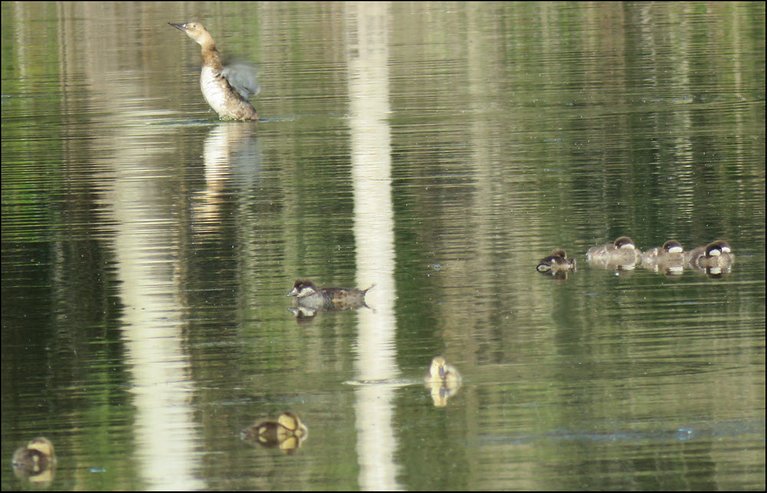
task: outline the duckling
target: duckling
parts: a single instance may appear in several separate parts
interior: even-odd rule
[[[553,272],[575,270],[576,266],[575,260],[571,258],[567,258],[567,255],[564,249],[559,248],[552,251],[550,255],[540,260],[540,261],[536,268],[538,272]]]
[[[375,286],[373,285],[364,290],[353,288],[318,288],[312,281],[299,279],[295,281],[294,287],[287,295],[295,297],[296,303],[301,306],[317,310],[339,311],[367,307],[365,300],[365,294]]]
[[[441,383],[455,385],[461,384],[461,376],[456,368],[448,363],[443,356],[437,356],[432,359],[430,368],[424,378],[425,382],[429,384],[434,383]]]
[[[640,254],[636,248],[632,239],[626,236],[621,236],[611,243],[593,247],[587,250],[587,259],[590,264],[602,267],[623,270],[633,270],[639,260]]]
[[[18,474],[27,477],[35,476],[53,468],[56,462],[53,445],[46,437],[38,437],[29,441],[26,446],[18,448],[14,453],[12,461],[14,469]]]
[[[457,369],[446,362],[445,358],[441,356],[436,356],[432,361],[431,365],[424,378],[425,386],[430,389],[430,393],[435,407],[445,407],[449,398],[456,394],[461,386],[461,377]]]
[[[641,254],[641,265],[646,268],[657,272],[662,271],[667,274],[679,275],[683,273],[683,267],[685,262],[685,258],[683,246],[677,240],[668,240],[660,247],[656,247]]]
[[[257,442],[261,445],[267,447],[279,447],[282,451],[290,452],[301,446],[301,443],[308,437],[308,429],[295,413],[286,411],[281,414],[276,421],[271,421],[267,420],[244,429],[241,433],[241,439],[253,442]]]
[[[250,96],[259,92],[260,88],[255,79],[255,69],[244,63],[224,65],[220,53],[216,48],[213,38],[203,25],[197,22],[175,23],[167,23],[180,30],[201,46],[202,64],[200,79],[200,85],[204,98],[212,109],[219,115],[220,119],[231,120],[258,120],[257,112],[248,100]]]
[[[685,258],[690,267],[696,269],[715,269],[715,274],[719,274],[721,269],[730,269],[735,260],[735,256],[732,252],[729,243],[723,240],[715,240],[707,245],[698,247],[688,252]]]

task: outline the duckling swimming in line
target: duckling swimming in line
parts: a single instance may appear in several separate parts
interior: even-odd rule
[[[696,269],[705,269],[716,268],[714,269],[730,268],[734,261],[735,256],[731,251],[730,245],[725,240],[716,240],[705,246],[701,246],[693,249],[686,256],[689,266]]]
[[[49,440],[43,437],[37,437],[28,442],[26,446],[18,448],[14,453],[12,461],[14,469],[25,476],[35,476],[53,467],[56,462],[53,445]]]
[[[339,311],[342,310],[355,309],[367,306],[365,302],[365,294],[375,286],[373,285],[364,290],[353,288],[319,288],[310,280],[300,279],[295,281],[294,287],[287,295],[296,298],[296,303],[301,306],[318,310],[322,309]]]
[[[246,65],[240,64],[225,65],[212,37],[202,24],[194,22],[180,23],[169,23],[168,24],[184,32],[201,46],[202,64],[200,79],[201,90],[210,107],[218,114],[221,119],[238,120],[258,120],[257,112],[248,100],[250,96],[259,92],[259,86],[255,79],[255,71]]]
[[[668,240],[660,247],[656,247],[641,254],[641,265],[646,268],[658,272],[663,272],[666,274],[682,274],[685,261],[684,250],[682,245],[677,240]]]
[[[590,264],[606,268],[618,268],[622,270],[633,270],[641,255],[636,248],[632,239],[626,236],[621,236],[611,243],[593,247],[587,250],[587,259]]]

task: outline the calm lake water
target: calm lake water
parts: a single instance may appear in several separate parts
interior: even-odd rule
[[[2,3],[2,489],[498,490],[503,489],[745,490],[766,488],[766,3],[10,3]],[[253,100],[260,123],[219,122],[199,93],[199,47],[167,22],[203,21],[222,52],[258,63],[262,90]],[[586,264],[586,250],[627,234],[645,251],[674,237],[689,249],[723,237],[734,247],[735,265],[718,276],[690,269],[669,276],[641,268],[614,272]],[[337,312],[298,312],[286,294],[301,276],[325,286],[368,287],[367,308]],[[10,464],[14,449],[41,434],[55,444],[59,465],[45,477],[17,478]],[[241,439],[241,429],[285,411],[299,415],[309,434],[267,446]],[[434,356],[441,354],[464,375],[460,388],[425,388],[422,378]],[[577,259],[577,270],[560,279],[536,272],[535,264],[557,246]]]

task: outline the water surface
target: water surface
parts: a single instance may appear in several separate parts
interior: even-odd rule
[[[58,465],[49,486],[58,489],[483,490],[516,489],[765,489],[765,161],[765,5],[758,3],[270,3],[82,4],[2,3],[2,488],[41,487],[13,476],[12,451],[36,435],[47,435],[56,445]],[[257,124],[219,122],[198,92],[198,47],[166,22],[204,21],[222,51],[259,64],[262,92],[253,101],[263,120]],[[691,270],[669,276],[643,269],[615,272],[587,266],[587,248],[629,234],[644,251],[674,237],[688,249],[722,237],[733,245],[737,263],[723,276]],[[293,313],[287,293],[298,276],[329,286],[369,287],[368,308],[332,313]],[[287,410],[297,413],[310,431],[299,447],[267,448],[240,439],[241,429]],[[436,354],[443,354],[464,375],[461,387],[450,392],[424,387],[421,378]],[[535,272],[536,262],[558,246],[577,258],[578,270],[561,280]]]

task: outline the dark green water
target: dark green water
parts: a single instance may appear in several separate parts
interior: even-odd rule
[[[255,3],[91,4],[2,3],[2,487],[70,489],[469,490],[529,489],[722,490],[765,489],[766,194],[765,3]],[[203,21],[222,51],[260,64],[262,93],[252,101],[263,119],[258,125],[219,122],[201,96],[198,84],[199,49],[167,21]],[[687,248],[726,238],[737,256],[731,271],[717,278],[692,270],[668,277],[641,268],[619,273],[587,266],[587,248],[629,234],[644,251],[675,237]],[[369,287],[368,309],[298,317],[286,294],[299,276],[327,286]],[[310,432],[297,449],[266,448],[240,440],[241,429],[289,409],[299,415]],[[16,447],[41,434],[54,441],[59,464],[49,481],[28,482],[14,477],[10,461]],[[443,354],[463,374],[463,385],[447,394],[423,386],[421,378],[436,354]],[[536,262],[559,246],[577,259],[578,270],[559,280],[536,273]]]

